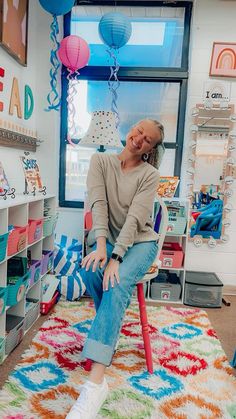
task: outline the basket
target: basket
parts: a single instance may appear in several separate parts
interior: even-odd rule
[[[0,287],[0,315],[2,315],[5,311],[6,306],[7,304],[8,288],[6,287]]]
[[[179,243],[169,242],[165,242],[163,246],[160,254],[161,268],[181,268],[182,266],[184,255],[182,248]]]
[[[9,257],[10,256],[17,253],[21,251],[26,247],[27,243],[28,225],[22,227],[18,226],[14,226],[14,229],[9,233],[7,253]]]
[[[40,279],[41,275],[41,266],[42,260],[32,260],[31,263],[31,265],[29,269],[30,275],[29,281],[29,285],[30,287]]]
[[[30,274],[29,270],[23,277],[18,277],[20,278],[14,282],[16,283],[8,283],[7,307],[8,306],[13,306],[19,302],[20,301],[21,301],[25,294],[27,288],[30,275]]]
[[[43,253],[41,263],[41,275],[44,275],[53,268],[54,255],[54,251],[53,250],[51,251],[43,250]]]
[[[47,314],[50,310],[56,303],[59,296],[59,292],[57,291],[56,290],[51,300],[47,302],[41,302],[40,305],[40,311],[43,315]]]
[[[27,331],[33,324],[38,318],[40,313],[40,303],[39,301],[36,303],[32,303],[32,305],[28,311],[27,312],[24,319],[24,330]]]
[[[41,238],[43,233],[43,219],[36,219],[38,220],[29,219],[28,236],[28,242],[29,244],[33,243]]]
[[[5,338],[0,338],[0,364],[2,364],[5,356]]]
[[[7,337],[6,335],[5,353],[8,355],[20,342],[23,338],[24,334],[24,318],[22,317],[11,315],[7,315],[6,318],[6,325]]]
[[[6,234],[0,235],[0,262],[1,262],[5,259],[6,255],[7,244],[8,238],[9,233],[4,233]]]
[[[46,237],[52,235],[55,229],[57,220],[58,218],[58,214],[54,214],[56,215],[52,215],[45,217],[44,216],[43,223],[43,233],[44,237]]]

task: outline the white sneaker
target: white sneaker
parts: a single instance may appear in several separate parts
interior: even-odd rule
[[[101,384],[96,384],[90,381],[86,381],[86,383],[81,386],[81,390],[80,395],[76,402],[72,407],[70,411],[66,417],[66,419],[95,419],[102,405],[107,398],[108,390],[108,385],[105,377]]]

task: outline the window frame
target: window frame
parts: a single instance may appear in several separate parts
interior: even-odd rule
[[[168,3],[164,1],[146,1],[140,0],[133,2],[134,1],[119,0],[115,1],[118,6],[128,6],[137,7],[141,6],[150,7],[180,7],[185,8],[184,31],[183,38],[181,67],[164,68],[130,67],[120,67],[119,72],[119,81],[158,82],[178,83],[180,85],[178,109],[177,122],[176,142],[169,142],[164,143],[166,148],[175,149],[175,153],[174,175],[180,177],[182,161],[184,130],[186,105],[187,97],[188,73],[189,51],[190,28],[192,7],[192,2],[188,1],[177,1],[173,3]],[[68,84],[66,68],[63,65],[61,73],[61,116],[60,139],[59,183],[59,207],[82,208],[84,205],[82,201],[71,201],[65,199],[66,175],[66,149],[68,105],[67,102],[67,90]],[[82,80],[94,80],[107,81],[110,75],[110,66],[87,66],[80,70],[80,74],[79,78]],[[86,0],[77,0],[75,5],[84,5],[88,6],[101,5],[109,5],[114,6],[114,1],[98,0],[90,0],[89,5]],[[70,27],[71,13],[67,13],[64,17],[64,37],[70,35]]]

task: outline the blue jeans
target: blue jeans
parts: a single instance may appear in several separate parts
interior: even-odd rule
[[[157,253],[158,245],[155,241],[136,243],[127,251],[123,260],[119,267],[120,284],[115,283],[114,289],[110,285],[108,291],[103,291],[102,283],[103,281],[103,273],[105,268],[98,268],[96,272],[82,270],[81,269],[80,273],[88,291],[94,300],[96,311],[96,315],[86,340],[82,353],[82,359],[87,358],[107,366],[111,364],[114,351],[119,335],[126,309],[130,302],[135,285],[141,280],[155,259]],[[114,246],[107,242],[107,255],[109,260]],[[96,246],[91,250],[95,250]]]

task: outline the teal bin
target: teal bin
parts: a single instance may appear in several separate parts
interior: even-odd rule
[[[52,215],[45,217],[44,216],[43,227],[43,236],[46,237],[52,235],[55,229],[58,217],[58,214],[54,214],[56,215]]]
[[[0,315],[2,315],[5,311],[5,310],[7,303],[8,288],[6,287],[0,287]]]
[[[5,259],[7,246],[8,238],[9,233],[4,233],[6,234],[0,235],[0,262],[1,262]]]
[[[7,302],[7,306],[12,306],[16,305],[19,301],[21,301],[25,294],[26,290],[28,286],[30,276],[30,272],[29,271],[22,277],[17,278],[19,279],[13,278],[15,279],[9,278],[8,279],[8,291]]]

